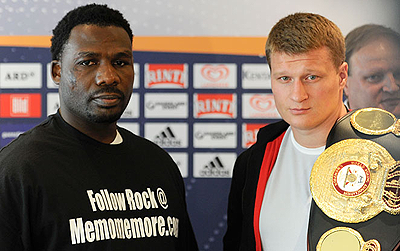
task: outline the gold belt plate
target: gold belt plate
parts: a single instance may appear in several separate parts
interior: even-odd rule
[[[351,228],[345,227],[338,227],[331,229],[324,233],[321,237],[316,247],[316,251],[337,251],[341,250],[352,251],[381,251],[381,247],[379,242],[375,239],[369,240],[365,242],[359,232]]]
[[[310,178],[310,187],[313,198],[320,209],[329,217],[335,220],[348,223],[357,223],[367,221],[383,211],[393,214],[400,214],[400,162],[396,162],[385,148],[378,144],[372,141],[364,139],[347,139],[334,144],[328,148],[322,153],[314,164]]]

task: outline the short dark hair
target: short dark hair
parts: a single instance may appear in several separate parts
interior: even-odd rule
[[[271,68],[271,54],[277,52],[292,55],[306,53],[314,49],[318,49],[326,46],[329,50],[334,65],[339,68],[345,59],[345,46],[344,37],[338,27],[330,20],[320,15],[312,13],[294,13],[283,18],[272,28],[268,36],[265,49],[266,49],[266,57],[269,65]]]
[[[88,4],[74,9],[69,12],[61,19],[57,25],[53,30],[53,35],[51,39],[51,48],[52,60],[59,60],[63,51],[64,47],[68,40],[72,29],[77,26],[83,24],[95,25],[100,26],[114,26],[123,28],[128,34],[132,43],[133,33],[128,22],[118,10],[111,9],[107,5],[93,4]]]
[[[373,24],[367,24],[356,28],[349,32],[345,38],[346,52],[346,61],[349,65],[348,72],[349,76],[351,72],[350,62],[349,62],[352,55],[366,45],[375,39],[382,37],[393,40],[394,42],[399,43],[400,39],[400,34],[390,28],[381,25]]]

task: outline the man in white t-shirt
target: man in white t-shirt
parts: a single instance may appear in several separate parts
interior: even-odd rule
[[[317,14],[307,13],[296,13],[281,19],[271,30],[266,45],[266,56],[271,72],[271,84],[276,106],[283,120],[260,129],[257,138],[257,143],[240,155],[235,164],[228,204],[228,228],[224,238],[224,250],[262,250],[285,251],[290,250],[307,251],[307,233],[311,200],[309,185],[309,178],[313,164],[324,149],[329,132],[338,119],[347,113],[342,100],[343,90],[347,80],[348,67],[345,58],[345,47],[344,38],[339,28],[329,20]]]

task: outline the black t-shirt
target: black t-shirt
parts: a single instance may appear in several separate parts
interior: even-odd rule
[[[0,151],[0,250],[198,250],[186,208],[184,186],[178,168],[167,153],[156,145],[147,140],[137,136],[122,128],[118,128],[124,142],[117,145],[109,145],[98,142],[81,133],[66,123],[58,113],[50,117],[40,125],[22,135]]]

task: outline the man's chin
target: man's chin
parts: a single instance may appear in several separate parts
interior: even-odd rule
[[[397,105],[383,105],[379,108],[381,108],[391,113],[397,117],[395,118],[400,118],[400,103],[395,104]]]
[[[94,123],[113,123],[119,120],[122,115],[122,113],[110,113],[106,114],[102,113],[104,114],[93,114],[89,116],[90,121],[91,121]]]

